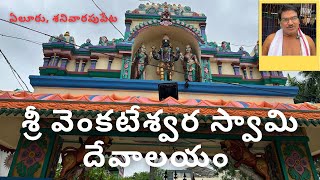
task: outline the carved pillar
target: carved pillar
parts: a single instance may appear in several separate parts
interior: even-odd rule
[[[207,40],[205,29],[206,27],[206,23],[202,22],[203,23],[199,23],[200,31],[201,29],[201,34],[205,41]]]
[[[279,76],[282,77],[283,77],[283,72],[282,71],[278,71]]]
[[[211,74],[210,61],[208,57],[201,57],[201,72],[202,80],[200,81],[205,82],[211,82],[212,77]]]
[[[240,68],[239,64],[233,63],[232,66],[233,66],[234,74],[236,75],[240,75]]]
[[[68,60],[68,58],[61,58],[61,69],[65,70],[67,66]]]
[[[109,58],[107,70],[111,70],[111,66],[114,59],[114,57],[113,56],[109,56]]]
[[[51,57],[49,61],[48,66],[54,66],[56,60],[56,56],[51,56]]]
[[[269,77],[268,73],[265,71],[260,71],[261,73],[262,78]]]
[[[90,68],[88,69],[96,69],[96,67],[97,59],[91,59],[91,60]]]
[[[222,75],[222,62],[218,61],[217,63],[218,67],[218,74],[221,75]]]
[[[278,71],[270,71],[270,75],[274,77],[278,76]]]
[[[122,61],[121,75],[121,79],[130,79],[131,75],[131,54],[123,54]]]
[[[290,141],[277,141],[275,142],[279,159],[280,159],[281,167],[284,178],[284,179],[289,180],[299,180],[303,179],[308,180],[319,180],[318,174],[317,174],[316,170],[307,141],[303,140],[294,140]]]
[[[253,79],[253,67],[250,67],[249,71],[250,69],[250,78]]]
[[[8,177],[21,177],[42,178],[49,177],[53,178],[55,173],[56,167],[59,157],[60,152],[62,145],[62,140],[59,136],[54,133],[44,130],[40,139],[36,141],[29,141],[21,134],[13,159],[11,167],[9,172]]]
[[[132,23],[132,20],[128,19],[126,20],[125,21],[125,27],[126,25],[125,35],[124,39],[127,39],[129,37],[130,33],[130,27]]]
[[[247,72],[247,68],[244,66],[241,67],[243,73],[244,79],[248,79]]]
[[[44,57],[44,60],[43,67],[45,67],[49,66],[50,58],[51,57]]]
[[[87,60],[82,60],[81,69],[80,73],[81,72],[84,72],[85,67],[87,62]]]
[[[80,59],[77,59],[76,62],[75,71],[78,72],[79,70]]]
[[[52,59],[50,63],[49,62],[49,66],[53,66],[57,67],[59,62],[60,57],[56,55],[56,53],[53,54],[55,55],[51,57]]]

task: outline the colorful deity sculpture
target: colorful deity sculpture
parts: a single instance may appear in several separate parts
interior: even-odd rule
[[[160,80],[162,80],[171,81],[174,69],[174,62],[178,60],[181,56],[180,51],[178,47],[176,48],[176,52],[174,52],[172,47],[171,46],[169,37],[165,35],[163,38],[162,43],[162,45],[159,51],[157,52],[155,47],[153,45],[152,50],[152,51],[150,55],[156,60],[160,61],[159,62],[157,70],[157,74],[160,75]]]
[[[221,44],[220,50],[218,51],[225,52],[231,52],[230,42],[223,41]]]
[[[112,145],[112,141],[113,139],[108,136],[89,136],[85,142],[83,142],[82,138],[78,138],[81,145],[79,148],[71,147],[66,147],[61,151],[62,161],[62,169],[60,175],[60,177],[67,179],[73,179],[71,178],[65,178],[69,176],[73,177],[72,176],[72,171],[73,169],[78,167],[79,165],[83,163],[83,159],[88,150],[86,150],[85,145],[90,145],[94,144],[94,142],[98,140],[102,140],[104,143],[104,152]],[[70,175],[68,174],[71,173]]]
[[[132,71],[133,79],[146,79],[146,73],[145,69],[148,63],[148,57],[145,45],[143,44],[142,44],[135,55],[133,61]]]
[[[161,13],[160,24],[166,26],[172,25],[172,21],[171,14],[168,9],[168,7],[169,6],[165,5],[164,10],[165,11]]]
[[[99,45],[102,46],[108,46],[108,38],[105,36],[103,36],[99,38]]]
[[[183,61],[182,62],[185,73],[185,80],[192,81],[196,81],[197,79],[198,74],[197,72],[200,66],[199,61],[197,59],[196,55],[192,53],[192,49],[190,45],[188,45],[187,44],[185,53],[183,57]]]
[[[264,156],[264,154],[260,153],[253,154],[245,144],[243,141],[239,140],[226,140],[220,142],[221,146],[221,149],[232,158],[237,162],[234,165],[235,168],[237,168],[242,164],[243,164],[251,168],[258,174],[266,180],[270,180],[271,178],[269,174],[268,173],[268,168],[267,162]]]
[[[89,39],[88,39],[87,38],[86,43],[83,44],[79,47],[82,48],[89,48],[89,46],[94,46],[91,44],[91,40]]]

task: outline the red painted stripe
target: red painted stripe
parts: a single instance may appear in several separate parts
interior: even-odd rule
[[[303,41],[304,47],[306,50],[307,56],[310,56],[309,53],[305,40],[302,35],[302,33],[300,29],[300,27],[298,31],[300,35],[300,37],[301,37]]]

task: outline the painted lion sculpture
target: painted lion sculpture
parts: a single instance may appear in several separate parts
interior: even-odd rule
[[[258,154],[253,154],[253,153],[249,151],[248,147],[246,147],[244,142],[240,140],[226,140],[221,142],[220,142],[222,150],[223,150],[235,160],[236,162],[234,165],[235,168],[237,168],[242,164],[252,168],[254,171],[266,180],[270,180],[270,177],[268,173],[268,166],[263,154],[257,153]]]
[[[85,142],[82,141],[82,138],[79,138],[79,139],[81,146],[78,148],[72,147],[68,147],[64,148],[61,152],[62,158],[62,169],[60,175],[60,177],[66,178],[64,177],[75,168],[79,166],[82,162],[83,164],[83,159],[85,155],[88,151],[85,149],[85,145],[93,145],[95,141],[100,140],[104,142],[104,150],[108,149],[112,144],[112,140],[110,137],[106,136],[89,136]]]

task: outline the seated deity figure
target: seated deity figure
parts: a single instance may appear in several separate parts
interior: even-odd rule
[[[182,62],[185,73],[185,79],[189,81],[196,81],[197,79],[197,69],[199,69],[200,65],[198,60],[197,59],[196,55],[192,53],[192,49],[190,45],[187,45],[186,48],[185,53],[182,59],[184,60]]]
[[[99,45],[102,46],[108,46],[108,38],[105,36],[103,36],[99,38]]]
[[[148,63],[148,57],[145,45],[143,44],[142,44],[135,55],[134,56],[132,70],[133,79],[146,79],[146,73],[145,69]]]
[[[169,37],[166,34],[163,38],[161,47],[159,51],[157,52],[155,47],[153,46],[150,54],[152,58],[159,61],[158,67],[157,70],[157,74],[160,75],[160,80],[171,81],[174,69],[174,62],[178,60],[180,57],[180,52],[179,47],[176,48],[176,52],[174,52],[170,42],[170,41]]]

